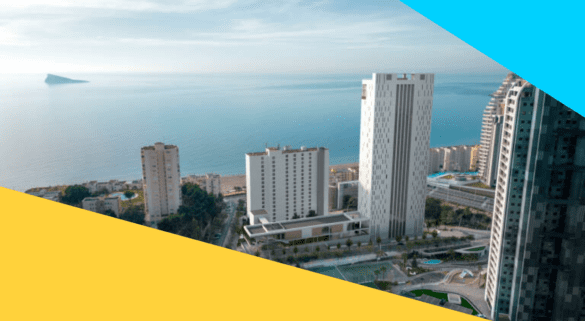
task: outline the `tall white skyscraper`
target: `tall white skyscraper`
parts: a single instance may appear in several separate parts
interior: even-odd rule
[[[246,181],[248,214],[251,224],[258,224],[260,217],[272,222],[289,220],[295,217],[301,218],[306,217],[313,211],[318,215],[327,215],[328,211],[329,183],[329,150],[325,148],[307,148],[293,149],[285,146],[282,150],[278,148],[268,148],[263,152],[250,153],[246,154]]]
[[[181,191],[180,184],[181,180],[179,162],[179,154],[178,147],[173,145],[165,145],[162,143],[157,143],[153,146],[142,147],[141,152],[143,176],[143,186],[146,216],[145,219],[148,224],[153,224],[176,212],[181,204]]]
[[[359,196],[358,201],[358,209],[362,215],[370,218],[371,235],[375,237],[394,238],[400,235],[419,236],[423,233],[426,192],[426,180],[429,168],[429,147],[434,81],[434,74],[374,74],[372,79],[363,80],[361,116]]]
[[[478,156],[478,174],[481,180],[486,184],[491,186],[495,186],[497,178],[500,147],[499,145],[501,138],[502,126],[503,122],[504,106],[506,102],[506,96],[510,88],[519,77],[513,73],[509,73],[504,80],[502,84],[496,92],[491,94],[492,98],[486,107],[483,114],[481,138],[480,143],[480,148]]]

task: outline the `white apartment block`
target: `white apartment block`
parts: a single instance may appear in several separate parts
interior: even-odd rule
[[[207,192],[217,196],[221,193],[221,175],[217,174],[210,173],[205,175],[190,175],[186,177],[182,178],[182,184],[189,183],[193,183],[198,185],[202,189]]]
[[[445,154],[445,148],[432,148],[430,149],[429,164],[429,174],[433,174],[434,173],[443,171]]]
[[[83,209],[102,214],[106,212],[104,211],[111,210],[119,218],[121,211],[121,200],[119,196],[114,197],[87,197],[82,200],[82,205]]]
[[[494,187],[496,182],[500,147],[499,145],[501,138],[502,114],[503,116],[506,96],[510,88],[519,77],[513,73],[509,73],[504,80],[502,84],[496,92],[492,94],[492,98],[486,107],[483,115],[481,136],[480,143],[480,147],[478,155],[478,174],[483,183]]]
[[[295,215],[300,218],[307,217],[310,211],[314,211],[319,216],[328,214],[329,180],[329,150],[325,148],[302,148],[293,150],[288,146],[282,149],[278,148],[266,148],[265,152],[250,153],[246,154],[246,179],[248,215],[250,219],[250,224],[256,224],[262,221],[274,222],[291,220]]]
[[[181,190],[180,185],[181,179],[179,161],[179,151],[177,146],[157,143],[153,146],[148,146],[141,149],[143,176],[143,186],[145,205],[145,219],[148,224],[153,224],[176,212],[181,204]]]
[[[477,158],[473,155],[477,153],[477,147],[473,146],[467,146],[463,145],[461,146],[456,146],[432,148],[430,149],[429,164],[429,168],[428,173],[431,174],[438,172],[451,171],[462,172],[466,172],[472,169],[472,163],[475,163]]]
[[[370,235],[383,238],[394,238],[400,235],[421,236],[423,232],[426,191],[426,180],[429,168],[429,146],[434,84],[434,74],[373,74],[372,79],[363,80],[362,94],[360,147],[358,211],[370,220]]]
[[[446,147],[445,154],[443,170],[446,171],[450,171],[465,172],[469,170],[471,161],[471,156],[472,146],[453,146],[451,147]]]

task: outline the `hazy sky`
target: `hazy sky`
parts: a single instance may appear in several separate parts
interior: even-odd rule
[[[498,64],[398,1],[340,1],[170,0],[166,1],[152,0],[18,0],[3,4],[0,13],[0,73],[41,73],[133,71],[140,72],[241,72],[360,73],[383,72],[504,72],[504,68]]]

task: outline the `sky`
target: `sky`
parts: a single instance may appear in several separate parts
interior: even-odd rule
[[[397,0],[378,1],[208,0],[51,0],[18,0],[3,4],[0,13],[0,73],[61,73],[116,72],[225,73],[242,72],[265,73],[358,73],[385,72],[445,72],[449,73],[506,72],[505,68],[433,23]]]

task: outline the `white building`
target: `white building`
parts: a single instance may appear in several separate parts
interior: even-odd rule
[[[504,108],[506,96],[510,88],[519,77],[513,73],[509,73],[497,91],[491,95],[492,98],[486,107],[483,115],[482,126],[482,130],[480,142],[480,148],[478,154],[478,174],[483,183],[494,187],[496,182],[500,147],[499,145],[501,137]]]
[[[246,154],[246,171],[247,205],[250,224],[258,224],[260,216],[271,222],[291,220],[295,216],[300,218],[307,217],[311,211],[315,211],[316,215],[326,215],[328,211],[329,177],[329,151],[325,148],[302,148],[293,150],[285,146],[282,150],[278,148],[266,148],[265,152],[250,153]]]
[[[358,211],[364,216],[370,218],[370,235],[385,238],[394,238],[399,235],[421,236],[423,231],[426,190],[426,180],[429,168],[429,145],[434,83],[434,74],[374,74],[372,79],[363,80],[361,116],[360,152]]]
[[[119,196],[114,197],[87,197],[82,200],[82,205],[83,209],[103,214],[106,210],[111,210],[118,218],[121,212],[121,201]]]
[[[221,193],[221,176],[218,174],[214,174],[210,173],[205,175],[190,175],[186,177],[182,178],[182,184],[189,183],[193,183],[198,185],[202,189],[209,193],[211,193],[217,196]]]
[[[429,163],[429,174],[432,174],[438,172],[444,171],[445,148],[441,147],[439,148],[431,148],[430,150]]]
[[[141,149],[143,176],[143,186],[145,205],[145,219],[147,223],[152,224],[157,222],[176,212],[181,204],[181,198],[179,156],[179,151],[177,146],[157,143],[153,146],[148,146]]]

